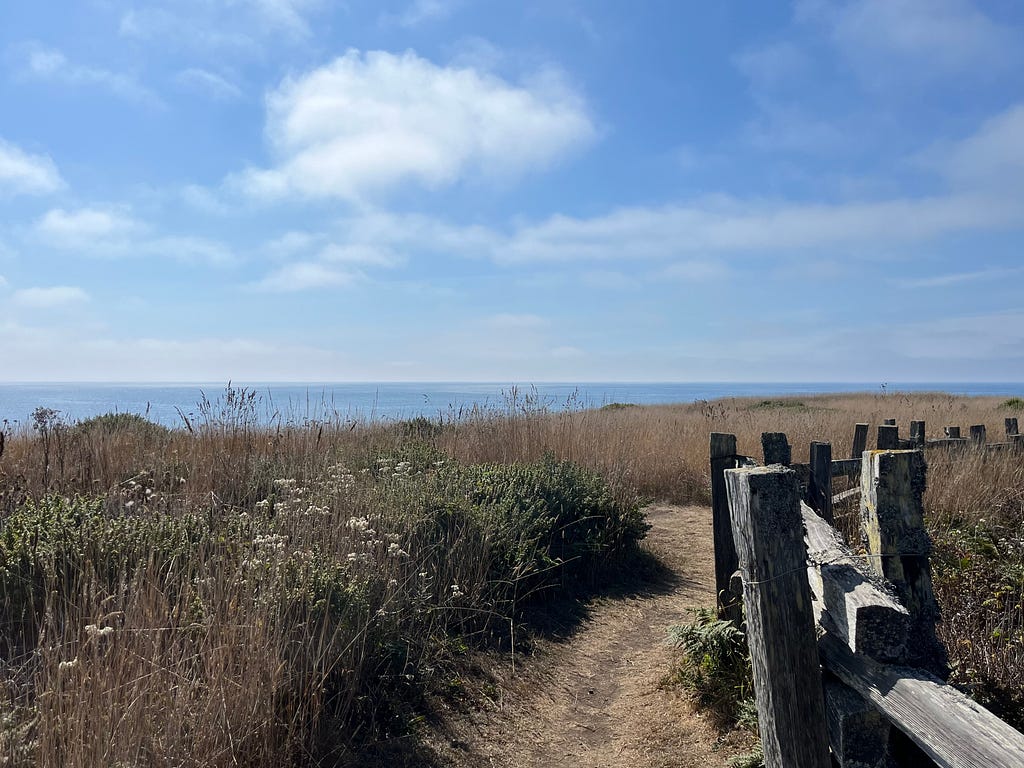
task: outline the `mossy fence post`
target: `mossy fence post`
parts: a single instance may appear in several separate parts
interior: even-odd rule
[[[751,657],[761,738],[766,768],[830,768],[830,761],[821,672],[817,657],[815,619],[807,573],[807,549],[804,540],[798,481],[794,470],[778,466],[735,469],[725,471],[733,533],[743,584],[747,637]]]
[[[914,664],[942,677],[948,675],[945,651],[934,633],[939,612],[933,591],[929,559],[931,544],[924,526],[923,505],[927,466],[922,452],[914,450],[866,452],[862,469],[861,530],[870,565],[875,572],[894,586],[902,602],[910,612],[912,635],[917,637],[909,658]]]

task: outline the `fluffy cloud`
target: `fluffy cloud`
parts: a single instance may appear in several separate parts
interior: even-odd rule
[[[351,51],[328,65],[297,78],[289,78],[267,97],[267,134],[278,163],[271,169],[251,169],[231,181],[256,196],[276,197],[295,192],[314,197],[337,197],[355,200],[411,181],[433,188],[450,185],[469,175],[512,176],[551,164],[568,151],[592,140],[597,132],[580,97],[551,77],[530,86],[517,86],[469,68],[441,67],[410,52],[402,54]]]
[[[122,242],[124,238],[140,228],[138,223],[128,216],[118,211],[95,208],[83,208],[71,211],[58,208],[49,211],[36,222],[35,228],[38,235],[48,244],[63,248],[88,248],[100,243],[112,244]]]
[[[15,291],[12,297],[12,301],[16,306],[37,309],[49,309],[76,304],[88,301],[88,294],[79,287],[71,286],[54,286],[50,287],[36,287],[23,289]]]
[[[18,147],[0,138],[0,193],[27,194],[43,194],[55,192],[64,186],[64,182],[52,160],[46,156],[29,154]]]

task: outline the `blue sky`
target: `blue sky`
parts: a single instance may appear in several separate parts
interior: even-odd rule
[[[429,380],[564,381],[606,380],[1024,381],[1024,7],[1016,0],[799,0],[795,2],[548,2],[251,0],[69,0],[2,5],[0,27],[0,380],[262,381]]]

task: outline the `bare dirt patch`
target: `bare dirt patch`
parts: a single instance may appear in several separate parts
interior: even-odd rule
[[[750,749],[750,736],[739,731],[721,735],[706,717],[695,711],[684,695],[660,684],[672,665],[673,651],[666,643],[668,626],[688,620],[687,609],[712,604],[714,588],[711,519],[709,508],[656,506],[646,510],[652,527],[645,545],[661,564],[658,574],[625,596],[601,596],[585,606],[586,616],[562,639],[538,641],[534,656],[515,670],[500,670],[492,701],[469,712],[448,713],[443,735],[438,733],[428,740],[438,765],[520,768],[539,766],[583,768],[653,767],[678,768],[725,765],[727,758]]]

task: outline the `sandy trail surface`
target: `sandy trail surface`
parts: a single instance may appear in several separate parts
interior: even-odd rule
[[[636,589],[597,598],[585,606],[585,615],[565,637],[540,641],[535,653],[502,681],[492,704],[451,716],[444,738],[434,739],[431,747],[440,765],[521,768],[536,766],[586,768],[723,766],[728,758],[750,749],[750,737],[743,732],[719,733],[705,715],[696,712],[683,694],[661,684],[672,665],[674,652],[666,642],[668,626],[689,620],[687,609],[713,604],[714,583],[711,514],[707,507],[654,506],[646,510],[651,527],[645,546],[658,562],[657,575],[643,579]]]

